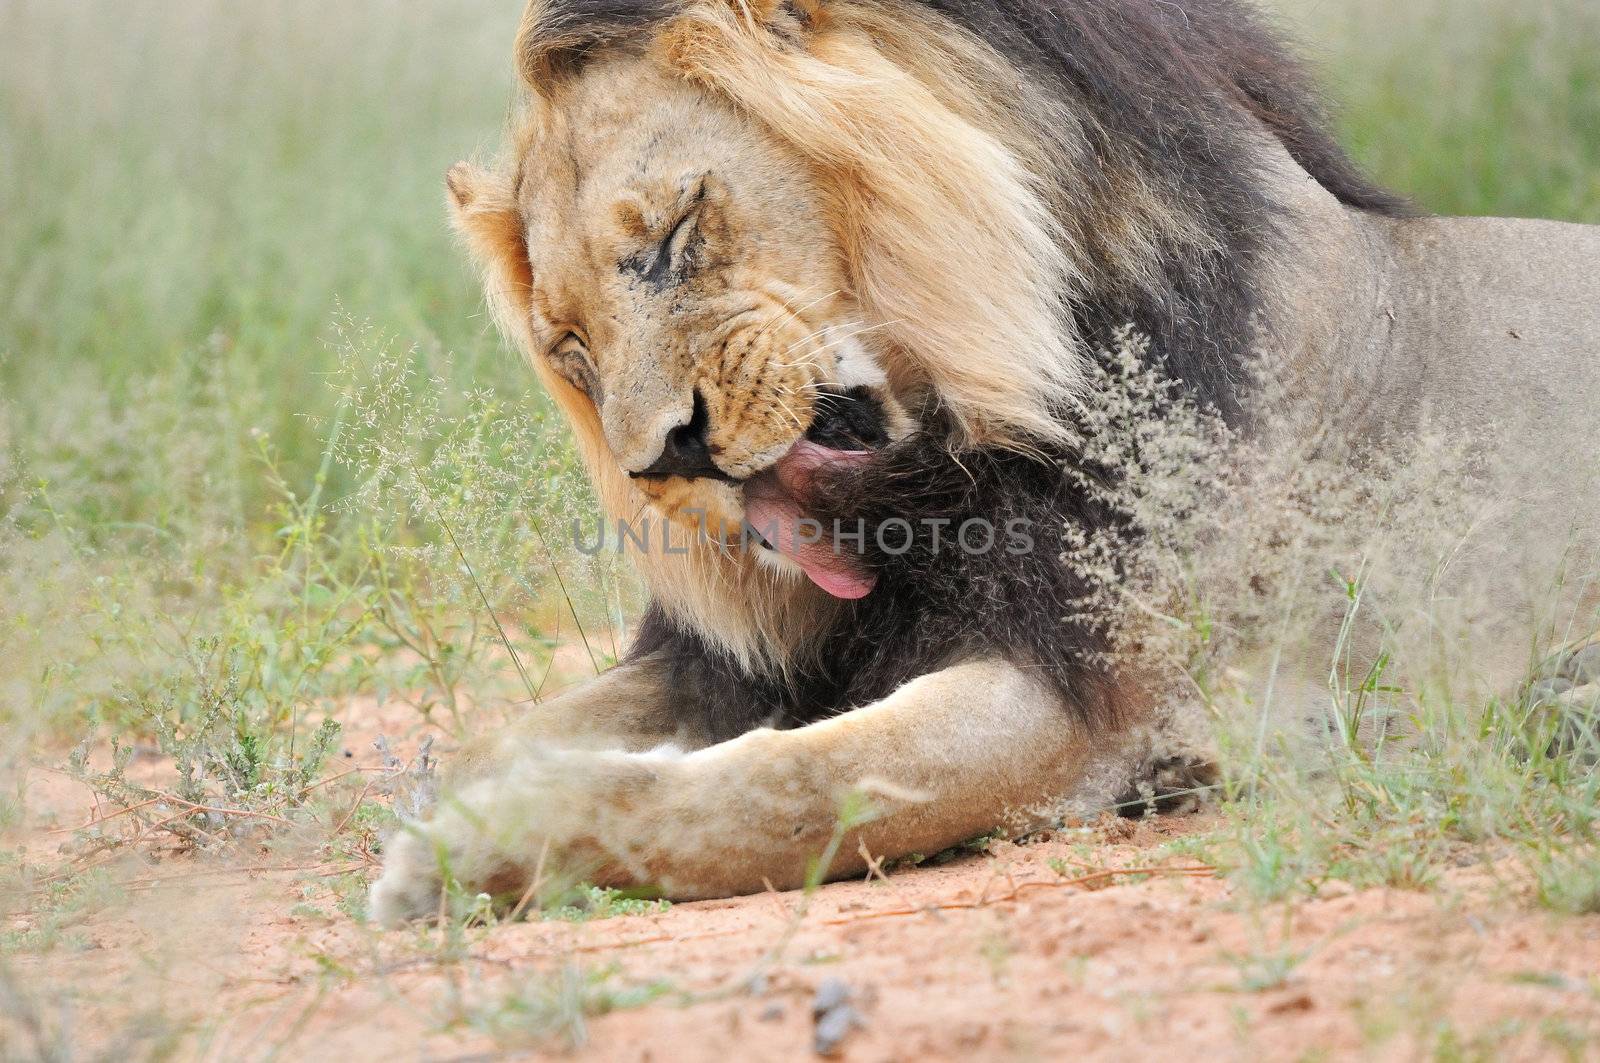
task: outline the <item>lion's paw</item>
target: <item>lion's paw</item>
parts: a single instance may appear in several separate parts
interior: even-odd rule
[[[633,848],[646,826],[635,811],[649,808],[639,791],[655,782],[657,765],[623,754],[562,751],[522,756],[500,777],[483,779],[441,800],[429,822],[408,824],[389,841],[383,873],[369,892],[369,916],[380,925],[392,926],[439,912],[452,893],[487,894],[502,904],[514,904],[540,874],[548,881],[618,877],[617,854]]]
[[[443,880],[440,860],[423,826],[412,824],[397,833],[387,842],[383,873],[370,889],[367,908],[369,918],[380,927],[395,927],[437,911],[441,902]]]

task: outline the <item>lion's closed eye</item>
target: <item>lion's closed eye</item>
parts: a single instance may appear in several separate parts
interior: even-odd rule
[[[705,183],[703,177],[690,188],[676,219],[656,244],[626,257],[621,264],[623,271],[632,273],[658,289],[682,283],[694,268],[694,253],[705,197]]]
[[[699,218],[698,205],[680,217],[660,244],[660,256],[670,264],[671,259],[685,250],[685,246],[692,237]]]

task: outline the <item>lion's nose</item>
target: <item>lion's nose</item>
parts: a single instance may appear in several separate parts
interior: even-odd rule
[[[705,401],[697,389],[694,395],[692,417],[688,423],[674,427],[667,432],[659,456],[647,467],[630,475],[634,477],[648,479],[664,479],[678,476],[687,479],[707,478],[732,482],[733,478],[716,466],[711,455],[708,442],[709,415]]]

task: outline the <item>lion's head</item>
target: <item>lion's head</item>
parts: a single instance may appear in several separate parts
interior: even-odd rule
[[[1272,96],[1295,92],[1248,37],[1195,38],[1182,11],[1126,0],[1084,0],[1006,23],[990,3],[943,0],[530,0],[516,49],[524,92],[505,157],[489,169],[460,164],[448,176],[454,220],[480,262],[500,325],[521,346],[568,417],[609,512],[623,518],[649,511],[714,530],[686,556],[639,557],[660,603],[743,657],[782,652],[826,600],[762,548],[731,549],[713,540],[756,510],[791,515],[812,469],[936,422],[953,456],[973,447],[1045,452],[1065,439],[1097,328],[1130,320],[1200,358],[1240,334],[1250,313],[1249,244],[1268,228],[1249,158],[1271,134],[1326,182],[1350,181],[1297,102]],[[817,584],[841,598],[865,592],[871,581],[778,541]],[[1230,18],[1233,0],[1203,0]]]
[[[596,60],[552,89],[549,106],[521,149],[511,193],[517,230],[508,240],[518,270],[527,259],[525,302],[514,310],[526,327],[529,352],[581,426],[597,420],[606,455],[597,460],[624,475],[667,516],[739,528],[746,482],[775,466],[831,410],[866,402],[877,414],[858,445],[868,445],[900,429],[903,419],[882,369],[882,348],[855,293],[840,235],[830,227],[825,191],[796,152],[726,100],[670,74],[644,56],[625,54]],[[457,168],[450,185],[469,225],[487,177]]]
[[[478,253],[501,317],[571,418],[614,513],[636,514],[635,491],[666,516],[736,529],[747,514],[747,485],[791,455],[818,458],[804,436],[828,451],[857,450],[906,431],[906,411],[934,401],[947,410],[966,442],[1021,445],[1057,430],[1050,408],[1071,390],[1076,370],[1060,294],[1069,269],[1050,209],[1018,156],[975,110],[977,95],[958,83],[931,87],[888,60],[866,26],[817,8],[774,7],[764,13],[722,0],[687,5],[649,30],[576,19],[571,4],[535,1],[525,19],[519,56],[528,94],[507,159],[492,171],[458,165],[449,181],[458,226]]]

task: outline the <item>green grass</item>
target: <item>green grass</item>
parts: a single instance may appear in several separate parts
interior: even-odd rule
[[[1376,177],[1431,211],[1448,214],[1495,215],[1600,222],[1600,68],[1600,8],[1583,0],[1530,4],[1420,0],[1400,5],[1380,0],[1272,0],[1296,32],[1311,45],[1313,59],[1337,108],[1343,140]]]
[[[182,406],[204,401],[202,379],[218,394],[235,452],[253,428],[271,433],[298,483],[314,472],[323,427],[306,416],[331,411],[333,399],[318,382],[334,361],[323,339],[337,305],[419,346],[419,365],[454,351],[461,381],[522,384],[481,315],[476,284],[455,253],[442,216],[442,174],[450,162],[496,142],[512,87],[504,56],[517,5],[444,0],[408,5],[403,18],[390,5],[364,0],[332,6],[304,1],[242,6],[217,0],[178,4],[139,0],[108,10],[92,0],[18,0],[0,13],[0,283],[5,312],[0,317],[1,384],[15,401],[16,435],[69,434],[83,415],[126,419],[150,377],[180,377],[194,386],[172,397]],[[264,490],[236,469],[245,504],[258,503]],[[226,469],[227,447],[211,458]]]
[[[462,0],[393,5],[133,1],[114,12],[88,0],[20,0],[0,10],[0,656],[0,716],[19,733],[69,734],[89,723],[148,730],[146,703],[159,694],[182,717],[220,688],[269,744],[286,741],[318,700],[363,690],[406,697],[455,726],[467,694],[502,692],[486,656],[506,653],[500,619],[534,669],[587,609],[590,629],[603,632],[619,612],[617,587],[594,592],[595,572],[573,582],[580,610],[557,630],[545,606],[568,516],[589,515],[589,497],[550,406],[487,323],[478,286],[444,224],[442,174],[453,160],[495,147],[512,92],[506,53],[518,5]],[[526,533],[541,518],[562,531],[545,547]],[[477,563],[484,587],[464,586],[462,562]],[[436,550],[454,531],[473,556]],[[615,656],[616,636],[608,631],[594,659]]]
[[[629,891],[590,886],[585,886],[578,889],[571,900],[555,906],[546,906],[544,918],[575,922],[581,922],[625,916],[657,914],[670,908],[670,902]]]
[[[641,1007],[674,992],[671,982],[660,980],[640,985],[618,985],[615,967],[588,970],[569,964],[545,975],[527,980],[514,990],[488,1002],[445,1012],[446,1025],[489,1034],[497,1044],[509,1049],[536,1047],[576,1050],[588,1043],[587,1020],[612,1012]]]

